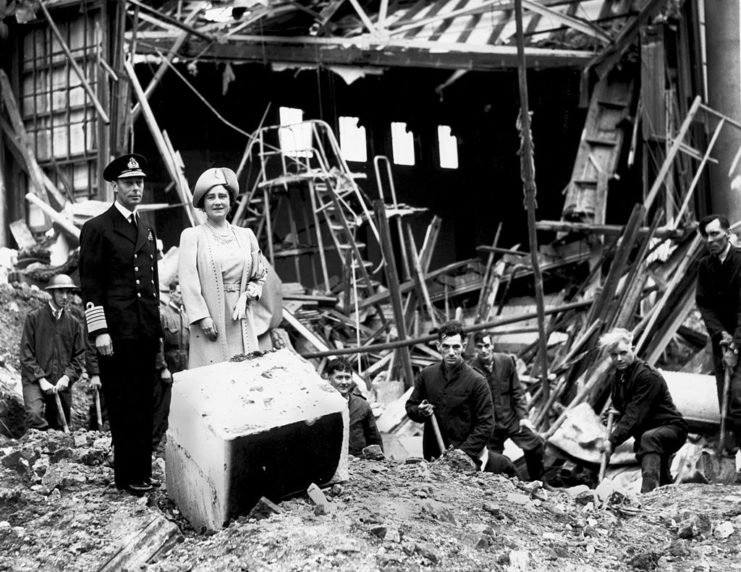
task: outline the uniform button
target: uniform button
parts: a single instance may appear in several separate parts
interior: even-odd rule
[[[153,259],[153,255],[151,253],[150,255],[150,259]]]
[[[140,281],[138,278],[136,281],[137,286],[139,283],[140,285]]]
[[[138,272],[139,271],[139,267],[137,266],[135,266],[134,269],[135,272]]]
[[[154,280],[151,280],[151,283],[154,284]]]
[[[141,298],[142,295],[141,292],[138,292],[137,295],[137,297]]]

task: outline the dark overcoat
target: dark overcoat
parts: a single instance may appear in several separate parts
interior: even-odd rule
[[[462,450],[477,463],[494,429],[494,413],[491,396],[486,380],[481,374],[465,363],[453,372],[446,371],[445,365],[441,363],[429,366],[420,372],[415,381],[414,389],[406,405],[407,415],[414,421],[424,423],[423,444],[423,454],[426,459],[440,456],[441,452],[437,444],[430,418],[420,414],[419,405],[425,399],[433,405],[445,447],[451,446]]]

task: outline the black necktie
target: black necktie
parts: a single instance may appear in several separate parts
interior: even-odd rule
[[[138,229],[138,218],[136,213],[132,213],[130,216],[130,221],[133,226]]]

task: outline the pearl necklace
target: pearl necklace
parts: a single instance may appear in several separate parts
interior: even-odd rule
[[[227,232],[225,233],[218,232],[218,230],[207,222],[204,224],[208,227],[216,241],[222,244],[229,244],[233,242],[235,238],[231,225],[227,224]]]

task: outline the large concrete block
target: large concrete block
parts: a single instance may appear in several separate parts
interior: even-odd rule
[[[262,495],[274,500],[305,490],[312,481],[320,485],[347,479],[348,413],[346,400],[316,373],[312,365],[286,348],[258,358],[237,362],[225,362],[175,374],[165,455],[168,493],[195,528],[219,529],[230,519],[248,512]]]

